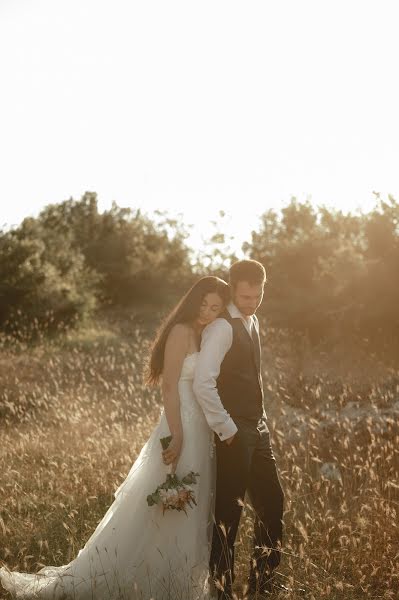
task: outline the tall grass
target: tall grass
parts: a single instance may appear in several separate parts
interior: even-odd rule
[[[158,391],[142,386],[142,369],[152,329],[131,316],[111,320],[52,339],[39,339],[35,344],[3,338],[0,343],[0,559],[11,569],[33,572],[46,565],[64,565],[76,555],[114,499],[113,492],[121,484],[158,419],[161,399]],[[288,585],[305,587],[310,600],[324,599],[399,598],[399,479],[398,413],[390,411],[399,397],[399,371],[378,363],[377,358],[351,351],[312,355],[309,349],[299,348],[282,332],[270,331],[265,341],[263,361],[267,411],[273,446],[285,494],[283,559],[278,571]],[[250,556],[253,510],[245,498],[243,515],[237,539],[237,598],[243,597]],[[353,418],[344,409],[351,403],[368,412],[362,420]],[[333,463],[336,475],[323,477],[322,464]],[[299,597],[294,590],[288,597],[294,600]]]

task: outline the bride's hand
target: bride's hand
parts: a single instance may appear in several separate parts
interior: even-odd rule
[[[179,458],[181,453],[183,441],[183,437],[177,436],[179,437],[173,437],[166,450],[162,451],[163,462],[167,465],[172,464],[172,474],[174,474],[176,469]]]

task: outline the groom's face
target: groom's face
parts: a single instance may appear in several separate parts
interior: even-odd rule
[[[248,316],[254,314],[261,303],[263,298],[264,284],[251,284],[245,281],[238,281],[232,289],[232,298],[234,303],[243,315]]]

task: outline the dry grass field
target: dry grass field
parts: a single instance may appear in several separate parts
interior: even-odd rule
[[[364,349],[312,354],[307,348],[290,342],[290,336],[273,330],[266,336],[263,356],[266,405],[274,450],[286,496],[284,554],[279,573],[289,584],[305,586],[308,599],[356,600],[361,599],[399,599],[399,437],[398,430],[399,370],[381,363]],[[34,572],[45,565],[61,565],[70,561],[86,541],[113,500],[113,492],[120,485],[159,416],[160,392],[142,386],[142,369],[150,332],[144,323],[133,315],[100,321],[77,332],[31,344],[1,339],[0,349],[0,560],[12,569]],[[246,501],[237,542],[238,562],[236,596],[243,598],[243,583],[247,572],[252,526],[252,508]],[[300,597],[293,591],[290,600]]]

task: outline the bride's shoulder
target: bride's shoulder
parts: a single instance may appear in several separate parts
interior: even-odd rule
[[[183,335],[187,336],[190,335],[191,329],[189,325],[185,323],[177,323],[172,326],[172,327],[169,334],[178,335],[183,336]]]
[[[190,334],[190,330],[189,326],[183,323],[178,323],[173,325],[168,335],[167,341],[170,342],[177,343],[188,342]]]

